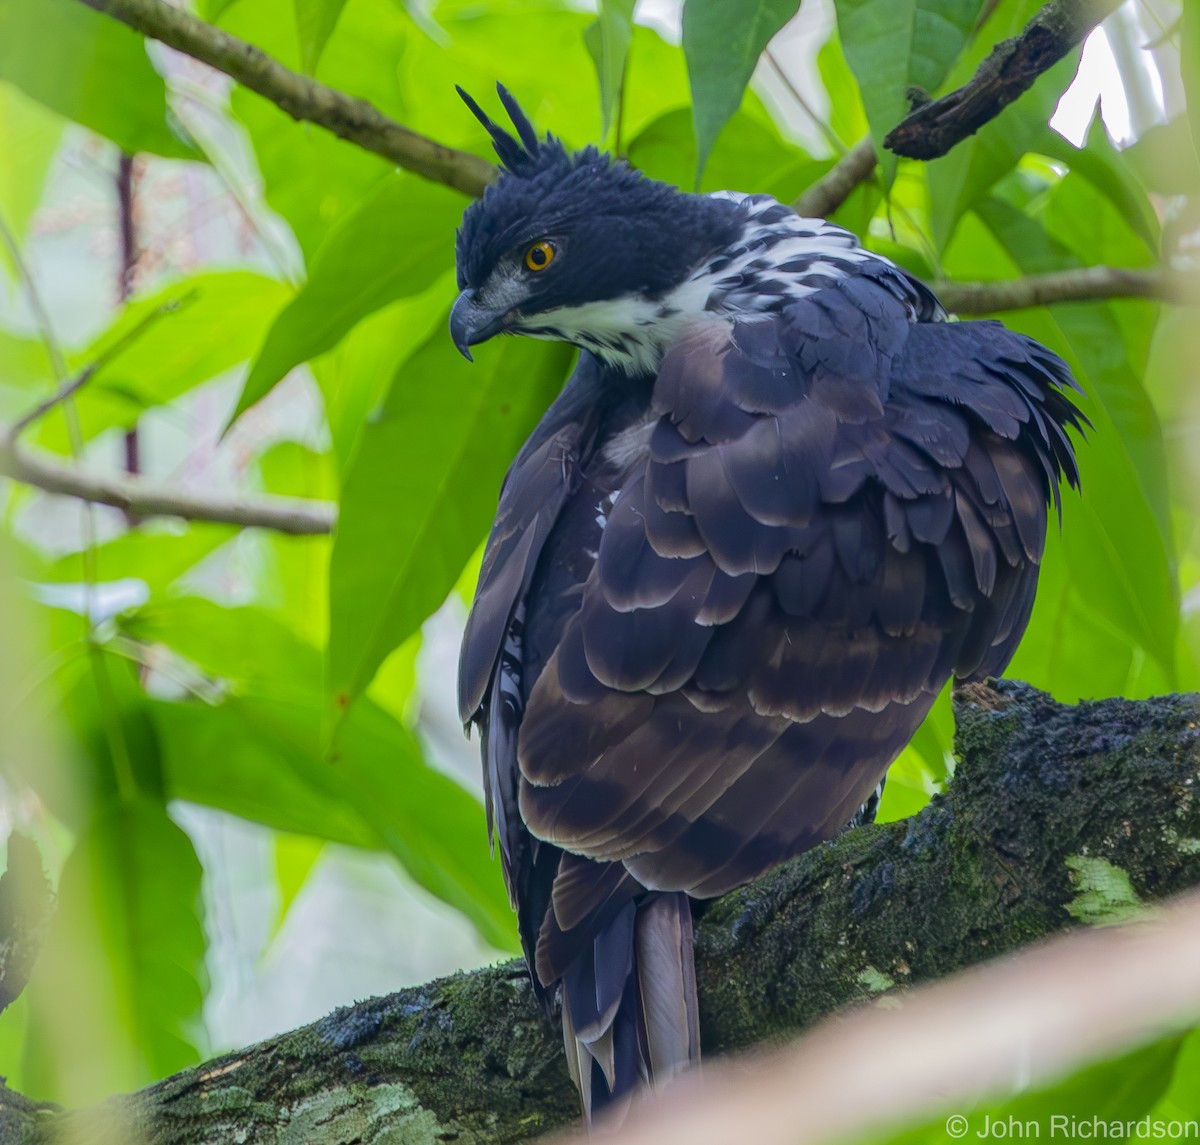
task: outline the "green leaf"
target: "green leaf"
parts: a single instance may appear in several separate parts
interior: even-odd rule
[[[217,22],[225,10],[231,6],[237,0],[197,0],[197,6],[198,14],[204,19],[213,23]]]
[[[195,597],[156,602],[121,618],[123,632],[139,641],[164,645],[227,685],[230,694],[215,707],[193,703],[155,703],[151,709],[163,749],[165,785],[171,796],[221,808],[284,831],[391,852],[420,885],[466,914],[488,941],[502,949],[514,948],[514,925],[497,865],[489,856],[484,811],[478,799],[426,763],[415,739],[396,719],[365,697],[346,715],[332,748],[322,749],[321,655],[280,620],[257,608],[228,608]]]
[[[382,840],[340,792],[332,792],[321,774],[323,766],[315,753],[294,750],[280,743],[278,737],[263,730],[254,698],[231,697],[214,708],[191,702],[150,701],[149,709],[161,745],[165,786],[171,798],[211,807],[275,829],[370,850],[383,850]]]
[[[1181,19],[1180,70],[1187,101],[1187,117],[1190,128],[1194,154],[1200,161],[1200,14],[1194,4],[1185,4]]]
[[[948,681],[913,738],[888,770],[886,783],[876,820],[883,823],[905,818],[917,812],[927,804],[933,794],[941,790],[948,775],[948,761],[953,759],[955,725],[951,699],[951,685]]]
[[[321,390],[339,470],[344,472],[370,415],[381,404],[400,365],[444,325],[446,311],[457,293],[454,271],[447,271],[432,287],[420,294],[394,303],[358,323],[334,349],[311,361],[312,372]]]
[[[215,550],[239,534],[235,526],[194,522],[186,527],[174,521],[152,521],[95,547],[92,551],[96,578],[101,583],[133,578],[144,580],[152,594],[163,590]],[[77,583],[85,581],[84,568],[85,551],[79,550],[59,557],[43,571],[44,579],[53,582]]]
[[[263,181],[266,203],[290,225],[306,259],[310,259],[332,226],[359,204],[372,186],[395,170],[392,164],[307,123],[296,122],[269,101],[236,85],[230,96],[231,110],[248,132]],[[410,109],[399,97],[400,76],[411,66],[412,45],[425,38],[412,35],[411,22],[397,4],[364,2],[347,5],[320,57],[321,81],[368,101],[411,127]],[[294,69],[302,67],[293,0],[243,0],[223,14],[222,25]],[[443,71],[427,80],[427,93],[437,84],[454,92]],[[433,44],[434,49],[445,67],[445,48]],[[443,139],[442,129],[428,133]]]
[[[1034,1079],[1036,1088],[1006,1101],[992,1101],[982,1106],[970,1102],[961,1107],[960,1116],[947,1119],[943,1111],[934,1122],[897,1133],[880,1135],[874,1140],[892,1145],[947,1145],[963,1139],[964,1133],[946,1131],[961,1121],[967,1140],[1034,1139],[1087,1139],[1132,1140],[1155,1137],[1153,1120],[1141,1133],[1136,1127],[1167,1090],[1182,1042],[1180,1035],[1172,1035],[1121,1056],[1084,1067],[1063,1079]]]
[[[32,404],[30,390],[36,391],[36,399],[40,400],[51,392],[55,384],[53,369],[45,344],[38,339],[18,337],[0,329],[0,390],[4,396],[6,415],[11,416],[24,411]],[[7,408],[11,401],[13,409]]]
[[[111,427],[131,428],[146,409],[169,403],[187,391],[245,362],[253,353],[289,293],[286,285],[249,271],[201,272],[148,296],[129,302],[91,343],[67,356],[70,367],[76,371],[103,359],[103,364],[74,399],[83,438],[90,439]],[[70,445],[63,414],[57,411],[34,426],[30,435],[43,445],[65,453]]]
[[[860,89],[847,61],[836,26],[830,29],[830,35],[817,54],[817,65],[823,86],[830,97],[828,120],[831,131],[844,147],[850,147],[870,132]]]
[[[87,1104],[163,1077],[200,1060],[196,1041],[206,984],[200,892],[201,867],[188,836],[169,819],[161,803],[140,797],[101,806],[79,839],[62,872],[55,918],[30,984],[32,1015],[29,1049],[33,1064],[30,1079],[37,1092],[70,1105]]]
[[[928,188],[930,228],[937,250],[944,251],[961,217],[1019,162],[1022,156],[1052,132],[1045,127],[1073,73],[1079,56],[1077,50],[1043,74],[1017,102],[952,149],[949,154],[925,164]],[[985,26],[988,36],[977,36],[951,73],[946,87],[955,88],[969,81],[997,41],[1018,34],[1041,6],[1043,0],[1010,0],[993,11]]]
[[[304,72],[310,75],[315,73],[322,52],[339,19],[347,0],[294,0],[296,23],[300,41],[302,65]]]
[[[709,156],[699,188],[703,191],[732,189],[748,192],[779,193],[785,200],[828,169],[829,160],[814,160],[798,147],[784,140],[773,127],[744,110],[738,110],[730,120],[730,130],[722,133]],[[697,152],[689,110],[680,108],[665,113],[645,127],[628,146],[629,161],[656,179],[679,185],[685,184],[695,176]]]
[[[59,117],[48,112],[39,104],[23,96],[16,88],[0,85],[0,155],[5,156],[0,168],[0,216],[18,243],[23,241],[28,225],[41,199],[43,184],[53,158],[58,148],[64,125]],[[9,258],[5,247],[4,259]]]
[[[1185,1036],[1180,1047],[1170,1088],[1156,1107],[1154,1113],[1168,1120],[1172,1118],[1195,1119],[1200,1120],[1200,1066],[1200,1027]]]
[[[1109,139],[1101,119],[1096,116],[1084,146],[1077,148],[1051,128],[1046,127],[1038,140],[1033,143],[1033,150],[1068,166],[1071,172],[1086,179],[1109,200],[1121,219],[1145,244],[1146,254],[1151,261],[1157,256],[1160,244],[1160,224],[1153,205],[1133,174],[1124,152],[1118,152]],[[1105,262],[1113,256],[1104,254]]]
[[[1084,494],[1064,496],[1061,546],[1072,573],[1070,592],[1109,626],[1157,659],[1169,681],[1173,678],[1178,628],[1178,594],[1170,545],[1158,421],[1136,376],[1128,367],[1129,348],[1111,306],[1099,303],[1013,312],[1007,324],[1040,340],[1065,357],[1091,400],[1083,403],[1096,428],[1088,443],[1078,448]],[[975,258],[995,269],[1008,263],[1015,272],[1031,273],[1073,264],[1077,261],[1022,209],[992,197],[976,207],[975,214],[967,218],[946,258],[949,272],[960,275],[961,248],[972,242],[980,244]],[[1051,618],[1058,640],[1068,646],[1083,635]],[[983,219],[994,240],[990,243],[976,230],[975,218]],[[1067,682],[1057,673],[1042,685],[1060,688]],[[1083,670],[1088,677],[1105,671],[1103,663]],[[1096,194],[1092,206],[1098,215],[1104,201]],[[1059,616],[1066,617],[1065,599],[1059,602]]]
[[[909,108],[909,90],[915,86],[931,96],[944,81],[962,50],[981,10],[981,0],[836,0],[838,27],[845,56],[858,81],[882,169],[889,185],[895,174],[896,156],[882,148],[883,137],[903,119]]]
[[[722,128],[738,108],[759,58],[771,39],[798,11],[799,0],[747,0],[735,5],[723,0],[687,0],[683,15],[682,39],[691,86],[694,124],[698,155],[695,179],[699,181],[710,152]]]
[[[0,0],[0,80],[8,81],[45,106],[105,136],[129,153],[148,152],[174,158],[199,158],[198,153],[169,129],[165,85],[148,58],[143,37],[118,21],[73,0]]]
[[[1147,190],[1164,195],[1194,195],[1200,187],[1200,161],[1190,133],[1188,116],[1180,114],[1167,123],[1154,125],[1148,129],[1131,145],[1120,152],[1120,159]]]
[[[501,339],[479,351],[475,365],[464,361],[440,330],[397,374],[381,414],[367,426],[346,477],[330,572],[331,595],[328,681],[335,712],[344,711],[368,683],[379,664],[445,600],[492,518],[503,473],[561,384],[572,351],[560,344],[542,345],[527,339]]]
[[[394,300],[422,292],[454,262],[454,232],[463,211],[463,199],[450,190],[410,175],[396,174],[381,182],[355,211],[332,230],[313,260],[309,281],[273,324],[247,379],[231,421],[268,393],[293,367],[333,348],[356,323]]]
[[[305,836],[281,833],[274,837],[274,862],[275,878],[280,900],[274,931],[278,933],[298,895],[307,884],[316,864],[324,853],[325,842]]]
[[[584,32],[585,42],[595,64],[599,84],[603,122],[602,135],[607,136],[614,119],[618,119],[627,57],[632,38],[633,14],[636,0],[599,0],[598,17]]]

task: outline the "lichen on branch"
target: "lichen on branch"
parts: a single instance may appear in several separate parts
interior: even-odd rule
[[[1195,695],[1063,705],[1023,684],[964,688],[956,698],[958,767],[948,790],[912,819],[855,830],[702,909],[697,929],[697,965],[705,1053],[711,1055],[794,1034],[835,1010],[966,968],[1087,920],[1114,921],[1097,903],[1149,903],[1200,883],[1200,702]],[[316,1145],[349,1145],[353,1142],[524,1141],[575,1120],[577,1107],[558,1033],[539,1014],[522,964],[506,963],[343,1008],[317,1023],[205,1064],[95,1110],[71,1114],[76,1125],[99,1126],[116,1116],[136,1125],[154,1145],[237,1140],[252,1145],[298,1139]],[[21,1141],[36,1117],[44,1131],[58,1118],[0,1090],[0,1140]]]

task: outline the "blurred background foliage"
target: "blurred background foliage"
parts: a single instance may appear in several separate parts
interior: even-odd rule
[[[481,347],[472,366],[448,342],[445,317],[454,295],[453,233],[466,199],[329,135],[73,0],[0,0],[0,412],[8,426],[90,366],[87,384],[23,431],[27,445],[95,469],[127,469],[196,493],[269,492],[337,502],[336,535],[302,537],[175,518],[144,520],[7,481],[3,486],[0,828],[33,837],[58,902],[28,989],[0,1017],[0,1072],[29,1095],[77,1104],[146,1083],[214,1052],[314,1017],[335,1003],[515,951],[515,928],[487,842],[473,747],[459,741],[452,704],[455,646],[504,469],[572,366],[567,349],[515,339]],[[501,78],[539,125],[576,146],[602,140],[652,175],[681,185],[797,196],[865,134],[878,140],[904,116],[911,84],[933,93],[962,84],[996,42],[1021,30],[1038,0],[817,0],[783,0],[600,0],[598,8],[551,0],[196,0],[199,15],[444,143],[486,155],[484,135],[453,92],[457,82],[488,104]],[[833,217],[925,279],[985,280],[1090,266],[1187,266],[1200,224],[1200,22],[1176,0],[1129,0],[1088,42],[1077,83],[1078,51],[1040,78],[1030,93],[944,158],[925,164],[885,157]],[[1062,698],[1145,695],[1200,686],[1200,547],[1195,526],[1200,406],[1196,312],[1140,298],[1013,310],[1002,317],[1067,358],[1082,385],[1095,434],[1080,456],[1085,495],[1064,497],[1062,536],[1052,536],[1032,624],[1010,672]],[[1198,1112],[1200,1045],[1193,1034],[1127,1061],[1071,1085],[1129,1108]],[[894,770],[882,813],[892,819],[917,811],[947,779],[953,724],[942,702]]]

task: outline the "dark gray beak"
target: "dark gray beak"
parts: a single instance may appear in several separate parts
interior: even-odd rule
[[[507,328],[513,309],[491,309],[480,305],[473,290],[468,289],[462,292],[452,308],[449,323],[451,336],[455,346],[469,361],[473,360],[469,347],[480,343]]]

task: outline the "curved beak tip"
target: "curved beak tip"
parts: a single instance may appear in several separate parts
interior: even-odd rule
[[[481,306],[474,291],[469,289],[461,293],[451,309],[449,324],[451,339],[458,350],[469,361],[474,361],[469,348],[488,339],[505,328],[509,310],[499,310]]]

